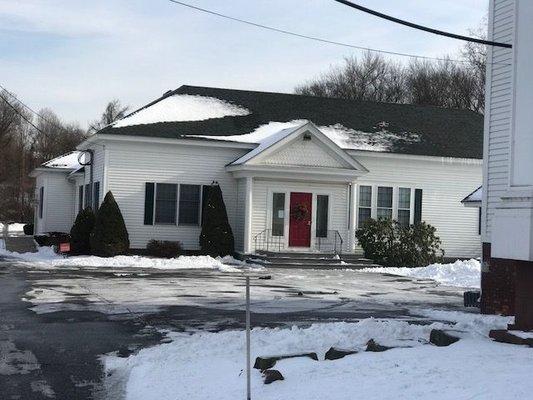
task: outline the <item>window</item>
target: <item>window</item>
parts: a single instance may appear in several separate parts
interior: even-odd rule
[[[317,195],[317,204],[316,227],[316,237],[323,238],[327,237],[328,225],[328,212],[329,196],[325,195]]]
[[[401,226],[409,226],[410,222],[410,214],[411,192],[411,188],[404,188],[400,187],[398,193],[398,215],[397,220]]]
[[[273,193],[272,219],[272,236],[284,236],[285,207],[285,193]]]
[[[84,187],[83,185],[79,185],[78,190],[78,212],[80,212],[83,210],[84,192]]]
[[[377,206],[377,218],[380,219],[392,218],[393,196],[393,187],[378,187]]]
[[[99,207],[100,189],[100,183],[98,182],[94,182],[93,187],[94,185],[93,196],[93,209],[95,212],[97,211]]]
[[[179,216],[178,220],[180,225],[184,224],[189,225],[198,225],[200,220],[200,200],[201,186],[198,185],[180,184],[179,207]]]
[[[85,208],[90,207],[92,207],[91,196],[90,184],[86,184],[84,188],[84,193],[85,201],[84,199]]]
[[[358,219],[358,227],[362,227],[365,221],[371,218],[372,194],[372,186],[359,186],[359,196]]]
[[[39,218],[43,218],[44,199],[44,187],[40,187],[39,192]]]
[[[166,184],[158,183],[156,186],[155,219],[155,223],[160,224],[175,224],[176,222],[177,191],[177,184]]]

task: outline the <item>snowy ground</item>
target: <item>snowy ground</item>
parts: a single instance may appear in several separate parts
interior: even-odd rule
[[[291,359],[278,362],[274,368],[282,372],[286,380],[264,385],[259,371],[252,370],[252,398],[269,399],[321,399],[466,399],[524,399],[529,397],[533,389],[533,382],[530,377],[533,360],[532,349],[492,342],[487,336],[490,329],[505,327],[510,318],[484,316],[426,310],[428,316],[435,316],[450,322],[435,322],[430,325],[412,324],[405,321],[366,319],[353,323],[314,324],[308,328],[276,329],[253,329],[252,334],[252,357],[314,351],[319,355],[319,362],[308,359]],[[124,393],[127,400],[174,399],[233,399],[244,398],[245,389],[244,356],[245,337],[243,331],[227,331],[218,333],[168,334],[173,342],[142,350],[129,358],[105,357],[105,364],[108,375],[108,385]],[[382,353],[361,352],[335,361],[323,361],[324,354],[330,346],[362,351],[366,342],[372,338],[380,344],[399,347]],[[451,328],[457,330],[462,339],[449,347],[440,348],[427,344],[431,328]]]
[[[370,268],[363,270],[366,272],[383,273],[425,279],[431,279],[444,285],[451,286],[476,288],[480,288],[481,265],[479,260],[473,259],[468,260],[458,260],[453,263],[445,264],[432,264],[426,267],[416,268]]]

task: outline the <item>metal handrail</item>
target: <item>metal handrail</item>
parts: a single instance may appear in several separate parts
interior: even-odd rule
[[[272,236],[271,229],[264,229],[264,230],[255,235],[253,239],[254,241],[254,245],[255,251],[259,250],[270,251],[276,251],[274,250],[280,251],[285,248],[284,237],[282,236]]]
[[[326,230],[326,236],[316,236],[316,245],[318,250],[321,251],[325,250],[333,252],[335,254],[342,254],[343,243],[343,239],[338,230]]]

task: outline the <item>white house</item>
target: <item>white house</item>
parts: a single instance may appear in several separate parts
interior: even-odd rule
[[[97,207],[107,191],[112,191],[122,211],[129,233],[132,248],[144,248],[150,239],[180,241],[186,249],[197,249],[201,223],[203,186],[216,181],[221,187],[238,252],[248,254],[258,250],[287,251],[333,251],[356,252],[355,230],[368,218],[391,217],[404,224],[426,221],[436,227],[448,257],[478,257],[481,251],[478,210],[461,206],[461,200],[482,183],[482,116],[470,111],[423,106],[365,102],[284,94],[186,86],[181,86],[91,136],[73,153],[46,163],[32,173],[36,178],[36,232],[68,231],[78,211],[87,206]]]
[[[487,72],[484,159],[482,236],[483,244],[482,294],[481,302],[482,312],[516,314],[516,327],[522,329],[533,329],[533,159],[532,155],[533,143],[533,60],[531,56],[533,49],[533,2],[524,0],[490,0],[488,39],[512,45],[512,48],[498,47],[489,47]]]

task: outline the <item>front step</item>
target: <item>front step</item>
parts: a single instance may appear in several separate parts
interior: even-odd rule
[[[314,269],[359,269],[376,267],[380,266],[358,254],[353,254],[339,255],[320,253],[288,252],[282,252],[278,253],[262,251],[258,251],[255,255],[249,257],[248,261],[270,268],[285,268]]]

